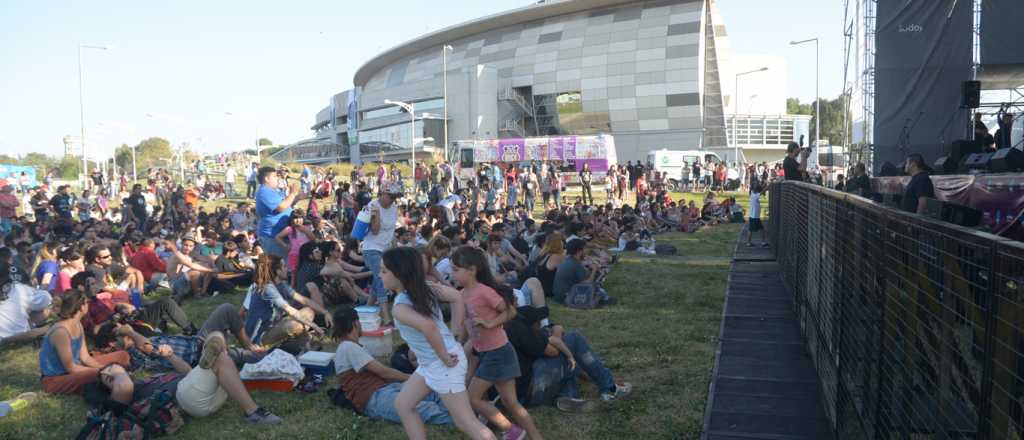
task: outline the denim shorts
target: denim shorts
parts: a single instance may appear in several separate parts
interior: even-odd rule
[[[518,378],[521,374],[515,350],[509,342],[504,345],[494,350],[478,353],[479,363],[478,367],[475,373],[475,377],[491,382],[496,382]]]

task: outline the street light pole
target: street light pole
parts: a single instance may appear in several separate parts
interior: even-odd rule
[[[732,127],[735,162],[739,167],[739,153],[737,131],[737,127],[739,103],[739,91],[738,86],[740,77],[749,74],[767,71],[769,67],[763,67],[761,68],[739,73],[735,75],[734,96],[733,102],[734,104],[734,111]]]
[[[410,134],[411,162],[410,162],[414,175],[416,162],[415,153],[415,117],[414,106],[413,104],[400,101],[393,101],[385,98],[384,102],[385,104],[398,106],[406,110],[410,115]]]
[[[442,49],[443,71],[443,95],[444,107],[443,122],[444,154],[445,162],[449,162],[449,146],[448,123],[447,83],[447,51],[453,51],[453,47],[449,45],[444,45]]]
[[[797,45],[814,42],[815,46],[816,70],[816,83],[815,88],[816,92],[815,101],[815,114],[816,130],[812,146],[812,152],[814,147],[817,147],[820,137],[820,120],[821,116],[820,109],[820,56],[819,39],[816,37],[810,39],[790,42],[790,45]],[[817,152],[808,157],[808,162],[817,165]]]
[[[133,179],[133,183],[136,183],[138,181],[137,176],[136,154],[136,146],[134,145],[130,148],[132,148],[132,158],[133,174],[132,172]]]
[[[102,45],[79,44],[78,49],[78,62],[79,84],[80,112],[80,125],[82,164],[83,188],[85,187],[88,177],[88,164],[86,156],[86,142],[84,118],[84,94],[83,79],[84,75],[83,71],[82,52],[82,48],[87,48],[103,50],[107,50],[110,46]]]

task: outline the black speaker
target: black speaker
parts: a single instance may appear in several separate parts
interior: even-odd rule
[[[903,168],[886,161],[883,164],[880,169],[879,176],[881,177],[885,177],[900,176],[904,174]]]
[[[980,107],[981,81],[964,81],[962,84],[962,103],[961,108],[975,109]]]
[[[981,141],[967,140],[959,140],[952,143],[950,151],[950,156],[955,162],[959,162],[963,160],[963,158],[972,154],[983,152],[983,146]]]
[[[1024,151],[1014,148],[1002,148],[993,153],[989,165],[990,171],[999,173],[1014,172],[1024,169]]]
[[[959,165],[959,161],[954,159],[952,156],[944,156],[939,158],[935,161],[933,165],[933,169],[934,173],[939,174],[946,174],[955,173]]]
[[[982,217],[982,213],[976,209],[931,198],[926,198],[926,208],[924,214],[925,216],[947,222],[967,227],[975,227],[979,225]]]
[[[964,171],[988,171],[988,165],[993,153],[976,153],[968,156],[966,158],[963,162],[961,168]]]

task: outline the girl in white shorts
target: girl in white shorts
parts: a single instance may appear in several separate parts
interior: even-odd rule
[[[395,323],[402,337],[419,360],[419,366],[404,384],[394,404],[408,437],[413,440],[426,439],[425,427],[414,407],[432,391],[437,393],[449,411],[456,426],[467,435],[474,439],[495,439],[494,434],[475,417],[467,396],[465,382],[468,363],[461,345],[457,342],[443,319],[438,301],[452,302],[452,322],[454,328],[461,328],[464,310],[461,295],[452,288],[438,284],[426,284],[424,260],[417,249],[409,247],[399,247],[385,251],[380,275],[385,289],[398,292],[393,308]]]

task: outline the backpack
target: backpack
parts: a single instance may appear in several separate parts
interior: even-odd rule
[[[113,411],[93,412],[88,415],[86,424],[76,438],[80,440],[140,440],[167,434],[175,434],[184,424],[184,413],[177,404],[174,397],[169,390],[164,389],[153,393],[150,397],[141,400],[132,404],[130,409],[118,416]]]
[[[578,283],[571,288],[566,294],[564,302],[567,307],[574,309],[592,309],[597,306],[598,300],[596,288],[594,284],[590,283]]]
[[[666,244],[657,244],[655,247],[655,251],[656,255],[677,255],[677,249],[674,245]]]

